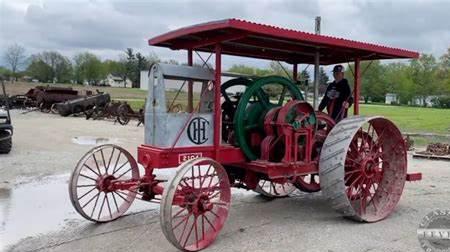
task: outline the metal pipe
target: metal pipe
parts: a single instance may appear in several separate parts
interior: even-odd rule
[[[298,81],[298,64],[293,64],[293,75],[292,73],[293,77],[293,81],[296,82]]]
[[[317,51],[315,55],[314,75],[314,95],[313,106],[315,110],[318,110],[318,90],[320,74],[319,70],[320,66],[320,58],[319,51]]]
[[[319,70],[320,66],[320,55],[319,48],[317,48],[317,49],[314,56],[314,89],[313,108],[318,111],[318,98],[319,82],[320,74]],[[321,18],[322,17],[318,16],[315,19],[315,34],[320,35],[320,26]]]
[[[219,151],[221,139],[221,133],[220,135],[221,129],[221,106],[220,102],[221,94],[220,90],[221,82],[221,54],[222,48],[218,42],[215,46],[215,69],[214,98],[214,139],[215,159],[219,161]]]
[[[360,58],[356,58],[355,60],[355,64],[354,83],[354,115],[359,115],[359,107],[360,89],[361,82],[360,65]]]
[[[189,81],[188,84],[188,102],[187,111],[188,113],[192,113],[193,111],[193,81]],[[193,66],[193,54],[192,49],[189,49],[188,52],[188,66]]]

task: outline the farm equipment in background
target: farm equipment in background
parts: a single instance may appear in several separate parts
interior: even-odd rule
[[[98,92],[97,94],[74,99],[59,103],[55,103],[55,108],[58,113],[62,116],[68,116],[72,114],[76,114],[83,113],[95,107],[103,107],[107,105],[111,100],[110,95]]]
[[[55,112],[53,105],[57,103],[64,102],[70,100],[76,99],[81,97],[78,91],[73,89],[69,87],[58,87],[42,86],[38,86],[29,91],[26,95],[28,97],[34,102],[35,107],[39,108],[40,111],[48,113],[52,111]]]
[[[117,109],[117,121],[122,125],[127,125],[132,118],[139,120],[137,126],[144,124],[144,112],[145,114],[144,108],[139,109],[139,111],[135,112],[127,102],[123,102]]]
[[[0,75],[1,86],[3,95],[0,97],[1,104],[0,109],[0,154],[7,154],[11,151],[12,147],[13,126],[11,121],[9,99],[6,93],[3,79]]]
[[[109,144],[97,146],[85,154],[77,164],[70,178],[69,193],[72,204],[81,216],[93,222],[109,222],[122,216],[136,198],[160,204],[160,222],[163,233],[170,243],[180,250],[197,251],[208,247],[217,237],[227,219],[231,202],[231,187],[243,188],[271,198],[285,197],[297,189],[307,193],[321,191],[334,209],[344,216],[360,222],[375,222],[384,219],[392,213],[400,199],[406,181],[421,180],[421,174],[407,174],[407,149],[400,131],[391,121],[379,116],[365,117],[359,115],[359,98],[362,73],[360,67],[361,60],[374,60],[400,58],[417,58],[419,54],[411,51],[291,30],[234,19],[229,19],[186,27],[149,39],[149,45],[187,50],[187,65],[153,64],[150,70],[148,84],[149,90],[145,110],[145,142],[137,148],[137,160],[123,147]],[[354,61],[354,115],[336,123],[329,115],[317,111],[319,64],[326,65]],[[232,79],[222,84],[222,54],[280,61],[292,64],[292,80],[279,76]],[[166,80],[178,80],[188,84],[187,106],[184,112],[172,113],[166,103]],[[297,85],[298,64],[314,64],[316,73],[314,103],[308,104]],[[154,172],[159,169],[174,169],[175,174],[169,181],[159,178]],[[215,54],[215,65],[213,70],[198,52]],[[199,103],[193,107],[194,86],[200,89]],[[242,94],[229,97],[229,89],[242,86]],[[193,56],[194,51],[205,67],[194,67]],[[141,175],[138,163],[145,169]]]
[[[86,119],[87,120],[91,119],[95,120],[107,118],[115,118],[116,120],[118,113],[117,114],[118,108],[123,103],[120,101],[112,101],[103,106],[97,105],[96,105],[92,108],[88,110],[85,111]]]

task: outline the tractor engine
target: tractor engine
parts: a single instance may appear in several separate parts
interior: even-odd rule
[[[249,160],[262,160],[273,162],[293,163],[298,162],[309,162],[317,158],[321,145],[315,142],[322,138],[316,137],[316,133],[324,134],[324,127],[319,127],[319,121],[312,106],[305,101],[302,94],[297,86],[286,78],[275,76],[271,76],[252,80],[242,78],[234,79],[224,83],[221,90],[224,100],[222,107],[222,139],[231,145],[239,146]],[[244,86],[245,91],[233,100],[227,90],[238,85]]]

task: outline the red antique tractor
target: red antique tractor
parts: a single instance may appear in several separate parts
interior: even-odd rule
[[[360,61],[365,60],[404,58],[418,58],[416,52],[264,25],[233,19],[229,19],[186,27],[149,39],[149,45],[171,48],[175,50],[186,49],[188,66],[153,64],[149,73],[147,101],[145,111],[145,141],[137,150],[137,161],[127,150],[115,145],[100,145],[88,152],[78,163],[72,175],[69,188],[71,200],[76,210],[86,219],[96,222],[109,222],[122,216],[136,198],[146,201],[160,203],[160,220],[163,233],[174,246],[181,250],[198,251],[210,245],[222,229],[230,209],[231,187],[245,188],[273,198],[287,196],[296,189],[306,192],[322,191],[333,207],[343,215],[362,222],[374,222],[384,219],[393,211],[401,196],[406,180],[421,180],[421,174],[407,174],[407,150],[401,132],[391,121],[379,116],[369,117],[359,116],[359,97],[361,78]],[[317,74],[319,65],[327,65],[354,61],[354,115],[336,122],[326,114],[315,111],[318,97],[315,91],[313,106],[308,103],[297,84],[297,64],[315,64]],[[253,78],[239,77],[222,83],[221,59],[223,54],[286,62],[293,65],[293,81],[279,76]],[[166,102],[165,84],[167,80],[178,81],[182,87],[187,83],[187,112],[171,113]],[[212,70],[198,52],[208,52],[215,56],[215,66]],[[168,181],[157,176],[156,172],[175,168],[175,175]],[[203,62],[203,67],[193,66],[193,51]]]

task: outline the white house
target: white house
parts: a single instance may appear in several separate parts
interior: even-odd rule
[[[393,93],[387,93],[385,96],[385,104],[395,104],[399,103],[399,98],[397,94]]]
[[[439,96],[426,96],[425,99],[419,97],[415,97],[412,102],[413,105],[420,106],[433,107],[435,99],[439,98],[437,97]]]
[[[104,79],[104,84],[108,85],[112,87],[123,87],[130,88],[132,87],[132,83],[130,79],[127,78],[125,82],[123,80],[121,77],[113,75],[114,74],[108,74],[105,80]]]

